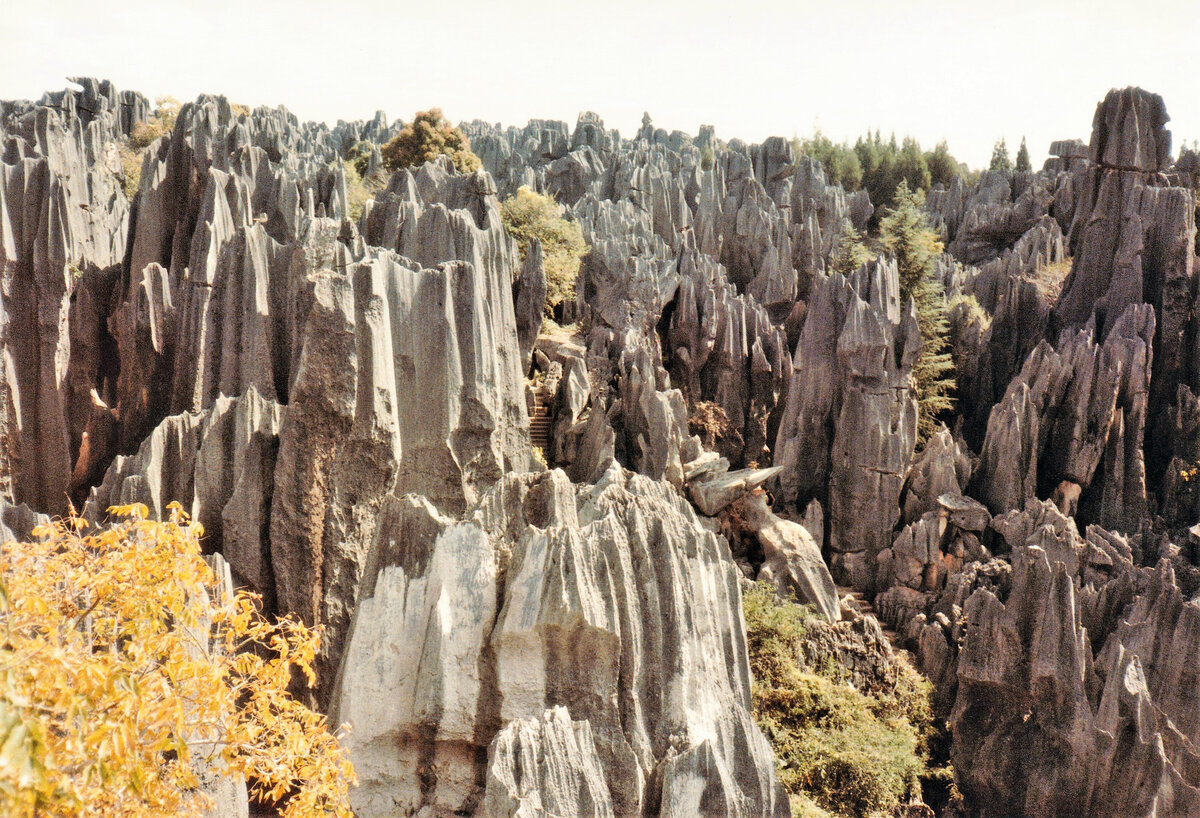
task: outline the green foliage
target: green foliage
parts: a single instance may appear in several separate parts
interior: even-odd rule
[[[967,324],[978,324],[985,329],[991,324],[992,317],[982,306],[974,295],[959,293],[951,298],[947,305],[947,312],[951,313],[962,304],[967,314]]]
[[[948,337],[949,331],[948,315],[942,285],[935,276],[935,263],[943,248],[936,232],[931,229],[923,209],[923,193],[911,191],[903,181],[896,192],[896,203],[880,223],[881,242],[897,259],[902,297],[913,298],[922,341],[920,352],[911,374],[919,408],[918,440],[923,442],[936,430],[936,415],[953,407],[951,395],[955,387]]]
[[[1002,138],[995,143],[991,160],[989,166],[989,170],[994,172],[1011,173],[1013,170],[1013,165],[1009,155],[1005,140]]]
[[[711,171],[715,164],[715,152],[711,146],[705,145],[701,151],[700,168],[705,171]]]
[[[129,147],[136,151],[143,150],[159,138],[170,133],[173,129],[180,109],[180,103],[172,97],[164,96],[156,99],[156,109],[148,120],[136,124],[130,133],[129,142]]]
[[[840,184],[846,191],[855,191],[861,186],[863,179],[863,169],[857,154],[847,143],[835,143],[818,128],[810,139],[792,139],[793,152],[798,156],[808,156],[818,162],[822,167],[828,182]]]
[[[835,143],[817,128],[812,137],[805,139],[793,138],[792,147],[796,156],[809,156],[820,163],[829,182],[841,184],[847,192],[866,189],[877,210],[873,225],[877,225],[882,210],[894,205],[894,193],[901,181],[906,182],[910,190],[926,191],[936,184],[949,186],[956,177],[966,176],[970,171],[952,156],[945,141],[940,141],[932,151],[924,151],[915,138],[906,137],[898,143],[894,135],[884,142],[878,130],[859,138],[852,147],[847,143]]]
[[[531,240],[537,238],[542,247],[547,288],[547,311],[575,295],[575,285],[582,259],[589,249],[578,224],[563,217],[560,207],[552,197],[539,194],[523,185],[515,194],[501,204],[501,216],[506,229],[517,240],[523,262],[526,256]]]
[[[848,684],[840,667],[806,668],[799,663],[799,643],[804,639],[815,614],[809,609],[779,600],[770,586],[761,583],[743,596],[749,655],[754,678],[753,697],[755,719],[774,748],[780,764],[780,780],[792,797],[794,814],[819,816],[830,813],[842,816],[890,816],[919,790],[919,780],[925,769],[924,736],[932,719],[928,715],[928,684],[912,673],[911,689],[892,696],[868,696]]]
[[[356,222],[361,218],[366,202],[379,192],[379,185],[373,181],[365,181],[357,169],[355,164],[348,160],[343,162],[346,180],[347,194],[347,215],[351,220]]]
[[[1023,137],[1016,156],[1015,165],[1016,172],[1030,172],[1032,169],[1030,157],[1025,138]]]
[[[372,143],[364,141],[359,141],[348,147],[344,158],[348,164],[352,165],[360,178],[365,178],[368,172],[370,160],[373,150]]]
[[[480,160],[470,149],[469,141],[460,128],[451,125],[438,107],[425,111],[416,112],[412,123],[405,126],[400,133],[385,145],[381,150],[384,166],[390,170],[419,166],[441,155],[448,155],[460,174],[478,170],[481,166]]]
[[[933,150],[925,153],[926,164],[930,172],[931,185],[935,186],[940,184],[947,188],[953,183],[954,179],[964,175],[965,168],[950,154],[947,143],[943,140],[938,143]]]
[[[145,149],[159,138],[170,134],[174,127],[180,108],[179,102],[172,97],[162,96],[156,99],[156,109],[149,119],[135,124],[126,143],[119,148],[122,185],[126,198],[132,201],[140,186],[140,179]]]
[[[136,150],[128,145],[124,145],[119,150],[119,154],[122,171],[122,187],[127,199],[132,201],[140,186],[140,179],[143,160],[143,151]]]
[[[864,264],[870,261],[872,257],[863,240],[862,234],[849,225],[840,238],[831,262],[831,270],[847,276],[855,272]]]

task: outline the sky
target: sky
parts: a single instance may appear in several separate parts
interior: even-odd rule
[[[119,88],[188,100],[200,93],[220,93],[249,106],[282,104],[305,120],[366,119],[382,108],[392,120],[437,105],[454,121],[476,119],[520,125],[535,117],[575,122],[579,111],[594,110],[625,136],[633,136],[647,110],[657,127],[695,134],[701,124],[713,124],[720,138],[759,141],[770,135],[807,136],[817,127],[837,141],[871,130],[915,136],[927,149],[945,138],[956,157],[974,167],[987,165],[995,140],[1004,137],[1012,153],[1025,136],[1036,168],[1055,138],[1089,138],[1094,108],[1110,88],[1138,84],[1165,97],[1176,151],[1181,139],[1200,139],[1200,0],[956,0],[739,0],[723,2],[549,0],[342,0],[338,2],[238,0],[118,0],[0,0],[0,99],[29,98],[66,87],[69,75],[108,78]]]

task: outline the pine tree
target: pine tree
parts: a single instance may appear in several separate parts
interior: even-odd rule
[[[1016,156],[1015,165],[1016,172],[1031,172],[1032,168],[1028,148],[1024,137],[1022,137],[1022,141]]]
[[[923,209],[923,194],[910,190],[903,180],[895,193],[895,205],[881,221],[880,232],[883,245],[897,260],[902,298],[913,298],[922,343],[911,377],[919,408],[918,441],[923,442],[936,430],[936,417],[953,406],[952,392],[955,388],[952,359],[949,350],[949,324],[942,284],[936,277],[936,261],[943,248],[936,232],[931,229]]]
[[[847,276],[853,273],[870,260],[871,256],[863,241],[862,234],[852,226],[847,226],[840,238],[831,262],[831,271]]]
[[[1008,153],[1005,140],[1002,138],[995,143],[991,160],[989,170],[995,172],[1011,173],[1013,170],[1013,165]]]

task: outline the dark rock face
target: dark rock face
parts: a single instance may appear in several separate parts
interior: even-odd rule
[[[775,463],[783,468],[779,481],[780,498],[787,502],[821,499],[828,507],[829,540],[835,576],[860,589],[873,589],[875,556],[891,544],[891,532],[900,515],[900,495],[916,441],[917,406],[908,379],[921,341],[911,303],[901,305],[895,263],[871,262],[848,279],[836,273],[821,279],[814,289],[807,318],[796,349],[794,372],[775,447]]]

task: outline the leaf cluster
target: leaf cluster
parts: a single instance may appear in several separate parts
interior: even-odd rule
[[[744,593],[743,601],[751,668],[754,677],[753,710],[755,719],[776,751],[781,781],[803,814],[821,815],[821,811],[844,816],[891,816],[910,796],[919,793],[919,777],[926,771],[923,736],[928,710],[928,688],[914,682],[915,688],[885,696],[865,694],[848,684],[838,666],[805,667],[800,661],[800,642],[805,639],[809,619],[815,615],[801,606],[779,600],[771,586],[760,584]]]
[[[1005,139],[1001,138],[994,144],[993,153],[989,165],[989,171],[1003,173],[1010,173],[1015,169],[1009,155]]]
[[[562,209],[552,197],[540,194],[523,185],[515,194],[501,204],[501,215],[504,226],[517,242],[522,262],[526,258],[531,241],[537,238],[542,248],[547,289],[546,310],[549,314],[556,305],[575,297],[575,287],[582,260],[589,250],[578,224],[562,216]]]
[[[896,204],[880,222],[880,239],[884,248],[895,256],[898,265],[901,295],[914,301],[922,345],[912,371],[912,381],[918,404],[918,440],[922,442],[935,432],[937,415],[954,407],[952,395],[955,388],[952,357],[949,348],[949,319],[942,283],[936,277],[936,260],[944,248],[937,234],[930,226],[923,208],[923,194],[911,190],[902,181],[896,192]]]
[[[77,517],[36,528],[33,541],[0,546],[0,813],[12,816],[157,815],[200,814],[211,805],[200,789],[202,777],[225,775],[245,777],[255,798],[279,806],[283,816],[350,815],[346,791],[355,778],[350,763],[322,717],[291,697],[288,690],[297,674],[311,683],[319,635],[293,619],[266,621],[253,594],[220,594],[213,572],[199,550],[202,530],[174,503],[169,522],[148,521],[146,506],[138,504],[109,509],[119,522],[87,534],[88,523]]]
[[[471,150],[469,141],[461,129],[448,123],[439,107],[428,110],[417,112],[412,122],[402,128],[399,134],[382,147],[381,153],[384,166],[389,170],[420,166],[442,155],[449,156],[457,170],[462,174],[480,169],[481,161]]]
[[[149,119],[135,124],[127,140],[119,149],[122,186],[127,199],[132,200],[139,189],[143,158],[146,148],[158,139],[171,133],[174,127],[180,108],[180,103],[172,97],[162,96],[156,99],[156,109]]]

